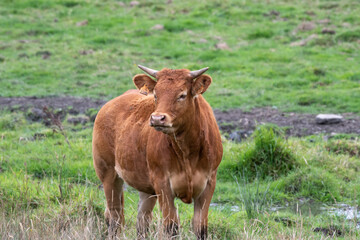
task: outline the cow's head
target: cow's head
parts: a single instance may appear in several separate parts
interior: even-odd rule
[[[182,130],[189,121],[196,113],[195,104],[195,100],[198,95],[204,93],[212,82],[211,76],[206,75],[202,75],[208,68],[195,71],[190,71],[186,69],[182,69],[174,70],[165,68],[160,71],[153,70],[139,65],[141,69],[156,79],[156,81],[147,75],[143,74],[136,75],[133,79],[134,83],[141,93],[146,95],[151,94],[153,95],[155,104],[155,110],[151,115],[149,120],[152,127],[159,131],[169,134]]]

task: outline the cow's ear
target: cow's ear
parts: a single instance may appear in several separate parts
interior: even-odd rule
[[[141,94],[147,95],[150,93],[152,93],[156,84],[156,81],[155,81],[147,75],[145,74],[138,74],[133,77],[133,81],[135,85],[139,90]]]
[[[203,94],[207,89],[210,85],[212,81],[212,78],[208,75],[205,74],[200,76],[193,82],[192,89],[192,94],[194,97],[198,95],[199,94]]]

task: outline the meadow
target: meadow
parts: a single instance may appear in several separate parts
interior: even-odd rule
[[[360,116],[360,3],[355,0],[331,1],[286,1],[276,0],[260,1],[234,0],[186,1],[44,0],[2,0],[0,4],[0,98],[28,96],[42,97],[71,96],[108,100],[134,87],[131,78],[140,71],[136,65],[140,64],[154,69],[171,68],[186,68],[194,70],[209,66],[208,74],[212,76],[213,83],[204,95],[213,108],[223,110],[271,107],[286,113],[353,113]],[[331,238],[356,239],[360,238],[359,211],[355,208],[360,205],[360,136],[352,134],[311,135],[300,138],[285,135],[285,129],[266,124],[259,125],[251,137],[239,143],[229,141],[223,133],[224,156],[218,172],[217,185],[210,210],[209,221],[210,239],[326,239]],[[65,115],[59,127],[54,122],[31,118],[31,110],[24,110],[20,106],[0,109],[0,239],[106,239],[106,225],[104,219],[105,199],[102,187],[93,169],[91,151],[92,121],[75,125],[68,122],[70,114]],[[133,239],[137,236],[135,226],[138,195],[134,189],[127,187],[125,193],[125,225],[119,239]],[[194,239],[191,228],[192,206],[177,201],[181,223],[181,239]],[[160,211],[156,205],[149,239],[161,238]],[[341,209],[352,209],[354,217],[347,219],[349,215],[338,214]],[[99,109],[90,109],[82,115],[90,115]],[[52,112],[63,111],[51,108]]]

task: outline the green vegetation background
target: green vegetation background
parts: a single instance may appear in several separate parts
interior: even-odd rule
[[[311,112],[323,111],[352,112],[360,113],[360,97],[359,85],[360,77],[360,62],[359,49],[360,27],[359,2],[354,0],[338,1],[214,1],[142,1],[132,7],[130,1],[20,0],[3,0],[0,4],[0,53],[1,57],[0,70],[1,96],[28,96],[71,95],[110,99],[133,87],[131,77],[140,71],[135,65],[140,64],[156,69],[169,68],[187,68],[194,70],[207,66],[214,81],[206,96],[212,106],[216,108],[267,106],[272,105],[284,110]],[[294,42],[308,38],[312,33],[318,35],[303,47],[290,46]],[[315,24],[311,30],[302,31],[301,22],[311,22]],[[324,28],[334,30],[335,34],[321,34]],[[158,24],[163,26],[162,30],[153,29]]]
[[[208,66],[214,81],[204,96],[213,107],[222,109],[235,108],[247,109],[264,106],[275,106],[281,110],[312,113],[323,112],[349,112],[360,113],[360,4],[357,0],[334,1],[234,1],[141,1],[137,2],[106,0],[97,1],[75,0],[1,0],[0,5],[0,96],[75,96],[110,99],[134,87],[131,78],[140,71],[135,65],[140,64],[156,69],[166,68],[188,68],[193,70]],[[346,237],[356,239],[360,233],[341,217],[320,215],[310,217],[288,212],[277,215],[261,210],[250,216],[247,210],[277,204],[285,204],[303,198],[329,204],[343,202],[353,205],[360,205],[360,178],[359,141],[351,136],[342,136],[326,143],[320,136],[286,140],[270,131],[260,132],[257,137],[240,144],[224,141],[224,158],[219,170],[217,188],[212,202],[223,204],[210,210],[210,232],[213,239],[306,238],[320,238],[322,233],[314,233],[312,228],[335,226],[342,229]],[[1,111],[0,120],[0,235],[18,238],[50,236],[57,238],[67,236],[80,239],[84,236],[102,237],[106,228],[103,217],[105,199],[92,166],[91,145],[91,123],[75,127],[63,121],[71,147],[66,144],[64,137],[56,127],[47,127],[40,123],[30,123],[21,112]],[[124,237],[132,239],[135,233],[136,206],[138,199],[135,191],[128,187],[125,197],[126,229]],[[193,207],[177,202],[184,230],[183,234],[188,237]],[[263,174],[257,182],[255,165],[259,159],[268,159],[269,153],[274,161],[263,166]],[[336,34],[322,34],[324,28],[334,30]],[[281,161],[281,173],[272,164]],[[233,205],[240,206],[240,211],[231,211]],[[305,41],[304,46],[292,46],[301,41]],[[156,208],[155,220],[161,215]],[[312,26],[306,31],[304,22]],[[278,155],[271,155],[274,149]],[[249,206],[248,200],[255,205]]]

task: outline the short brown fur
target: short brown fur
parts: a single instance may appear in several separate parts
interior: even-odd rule
[[[99,112],[95,121],[93,135],[93,156],[96,173],[103,184],[107,202],[105,216],[109,224],[109,234],[115,234],[118,226],[124,223],[124,202],[122,186],[124,181],[140,192],[137,229],[139,238],[144,238],[151,219],[151,213],[157,198],[159,202],[164,224],[170,235],[176,235],[179,222],[174,202],[176,196],[186,203],[194,202],[194,214],[193,225],[194,231],[198,238],[203,239],[207,237],[208,210],[215,187],[217,169],[221,161],[223,152],[219,130],[211,108],[202,95],[213,81],[209,75],[202,75],[193,81],[189,74],[189,70],[183,69],[177,70],[163,69],[156,74],[157,82],[144,74],[137,74],[133,80],[139,90],[130,90],[105,104]],[[164,124],[160,126],[151,127],[148,120],[153,116],[167,116]]]

